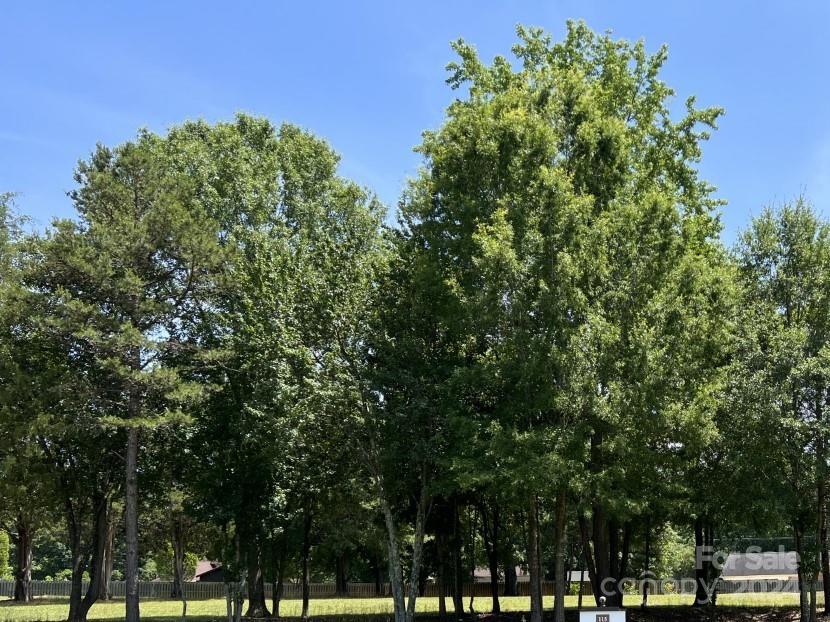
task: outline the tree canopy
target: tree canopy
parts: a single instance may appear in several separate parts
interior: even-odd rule
[[[201,557],[222,563],[230,617],[277,617],[286,582],[299,582],[307,619],[312,580],[332,580],[338,595],[348,595],[350,581],[373,582],[377,594],[392,597],[396,622],[413,622],[417,599],[433,587],[444,616],[449,596],[457,618],[465,614],[464,584],[485,567],[494,613],[502,595],[517,595],[517,567],[529,574],[530,622],[542,622],[543,579],[554,582],[554,620],[562,622],[571,569],[587,571],[593,596],[620,605],[629,580],[676,572],[695,573],[697,606],[715,606],[720,569],[703,553],[745,538],[790,534],[797,554],[802,621],[816,619],[818,577],[830,575],[827,535],[827,403],[830,384],[830,226],[805,198],[762,211],[731,250],[719,239],[721,198],[697,170],[722,109],[698,107],[691,95],[680,113],[663,75],[667,54],[571,22],[562,41],[534,28],[519,27],[512,54],[485,62],[470,43],[456,40],[446,82],[455,96],[438,128],[422,134],[420,169],[391,215],[372,192],[340,174],[338,154],[325,141],[300,127],[243,114],[227,122],[188,121],[159,134],[146,130],[115,148],[101,145],[77,165],[71,199],[77,214],[36,232],[16,211],[21,199],[0,194],[0,575],[9,536],[16,600],[30,601],[32,576],[59,563],[71,578],[69,622],[82,622],[119,572],[126,578],[126,620],[139,621],[139,578],[169,577],[187,615],[187,582]]]

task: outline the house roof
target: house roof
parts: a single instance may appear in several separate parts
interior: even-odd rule
[[[222,567],[221,562],[214,561],[208,560],[199,560],[197,563],[194,575],[192,581],[198,581],[201,576]]]

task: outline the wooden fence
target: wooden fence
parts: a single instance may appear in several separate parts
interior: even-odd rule
[[[798,592],[797,580],[768,580],[720,581],[717,590],[720,594],[741,593]],[[224,598],[226,594],[226,585],[220,582],[197,582],[184,584],[185,594],[189,600],[200,600]],[[35,598],[69,598],[71,587],[70,581],[32,581],[32,592]],[[649,590],[651,594],[694,594],[695,586],[693,579],[669,580],[651,582]],[[390,594],[388,583],[382,584],[379,593],[374,583],[349,583],[347,596],[351,598],[387,598]],[[139,596],[145,599],[168,599],[172,595],[173,583],[168,581],[139,582]],[[309,585],[310,599],[337,598],[335,583],[313,583]],[[488,598],[490,594],[490,583],[466,583],[464,587],[464,596],[469,597],[473,592],[476,598]],[[283,597],[287,599],[298,599],[302,597],[302,587],[300,583],[285,583]],[[125,593],[125,581],[111,581],[110,592],[114,598],[123,598]],[[12,598],[14,590],[14,581],[0,581],[0,597]],[[426,585],[423,596],[438,597],[438,585],[431,583]],[[549,596],[554,594],[554,581],[543,581],[543,595]],[[529,596],[529,583],[521,582],[517,584],[519,596]],[[582,584],[583,594],[590,596],[592,591],[588,582]],[[271,584],[265,584],[266,598],[271,598]],[[823,589],[820,581],[817,586],[819,593]],[[503,593],[504,587],[501,583],[499,593]],[[83,590],[88,586],[84,583]]]

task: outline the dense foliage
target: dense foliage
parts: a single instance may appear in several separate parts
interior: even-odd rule
[[[727,548],[747,537],[789,535],[798,554],[803,620],[815,619],[817,578],[830,575],[827,536],[827,405],[830,376],[830,228],[803,199],[760,214],[731,251],[719,241],[718,197],[696,168],[721,109],[699,109],[691,96],[682,115],[673,114],[674,91],[659,78],[667,55],[571,23],[562,42],[539,30],[520,28],[512,59],[499,56],[486,65],[468,43],[457,41],[447,81],[457,95],[439,128],[422,136],[423,168],[401,196],[396,227],[372,192],[339,175],[337,154],[323,141],[298,127],[243,115],[227,123],[186,122],[161,135],[146,131],[115,149],[99,145],[76,169],[75,219],[57,220],[44,232],[32,232],[15,212],[12,194],[0,198],[0,575],[11,547],[16,600],[28,601],[32,576],[71,579],[70,622],[84,622],[93,603],[109,597],[109,580],[125,577],[127,620],[138,621],[138,579],[170,578],[186,612],[184,585],[204,556],[222,563],[232,616],[277,616],[284,582],[302,583],[305,618],[311,580],[331,580],[344,595],[350,581],[370,582],[393,599],[396,622],[413,622],[416,601],[429,581],[463,614],[462,586],[480,568],[487,569],[494,612],[502,595],[517,595],[517,570],[529,575],[530,622],[542,622],[542,579],[555,581],[555,622],[562,622],[570,569],[585,569],[595,595],[619,604],[629,577],[696,575],[695,605],[715,605],[718,567],[694,554],[714,545]]]

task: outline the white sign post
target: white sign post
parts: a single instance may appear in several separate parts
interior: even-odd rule
[[[610,608],[592,608],[588,609],[582,609],[579,613],[579,622],[626,622],[626,612],[624,609]]]

